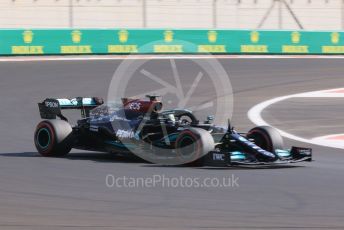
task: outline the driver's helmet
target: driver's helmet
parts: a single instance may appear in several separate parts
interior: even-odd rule
[[[173,113],[169,113],[171,114],[167,114],[166,116],[169,122],[170,122],[174,125],[176,123],[176,119]]]

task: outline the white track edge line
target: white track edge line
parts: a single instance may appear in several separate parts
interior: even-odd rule
[[[321,136],[312,138],[313,141],[318,140],[331,141],[333,140],[327,140],[325,139],[339,136],[344,136],[344,133],[336,133],[338,134],[333,134]],[[335,141],[337,141],[336,139]]]
[[[304,97],[302,96],[308,93],[315,93],[330,90],[344,89],[342,88],[334,88],[336,89],[331,89],[315,91],[293,94],[285,96],[277,97],[260,103],[254,106],[248,111],[247,115],[248,117],[254,124],[259,126],[263,125],[272,126],[264,120],[261,115],[264,109],[274,104],[291,98],[298,97]],[[343,147],[341,147],[333,143],[324,142],[320,141],[315,138],[309,139],[294,135],[290,133],[284,131],[275,127],[273,128],[275,128],[279,131],[282,136],[287,138],[301,142],[328,147],[343,149]]]

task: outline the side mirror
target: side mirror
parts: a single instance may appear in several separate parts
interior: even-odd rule
[[[207,120],[203,123],[208,124],[212,124],[214,119],[214,116],[210,115],[208,117],[207,115]]]

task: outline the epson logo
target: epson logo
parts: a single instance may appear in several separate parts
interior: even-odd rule
[[[213,160],[218,161],[224,161],[224,157],[225,158],[224,154],[218,153],[213,153]]]
[[[310,150],[308,149],[299,149],[299,153],[304,154],[310,154]]]
[[[59,105],[58,102],[49,101],[45,101],[45,106],[51,108],[58,108]]]

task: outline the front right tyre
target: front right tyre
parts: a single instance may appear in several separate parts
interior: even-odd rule
[[[62,120],[46,120],[39,123],[36,128],[34,135],[34,142],[37,150],[42,156],[47,157],[59,157],[67,155],[70,151],[72,147],[72,129],[71,125],[67,122]]]
[[[209,153],[210,151],[214,150],[215,146],[214,139],[208,131],[198,128],[192,128],[190,127],[179,134],[176,140],[175,148],[177,156],[181,162],[185,163],[190,166],[202,166],[203,162],[202,161],[202,157]]]

